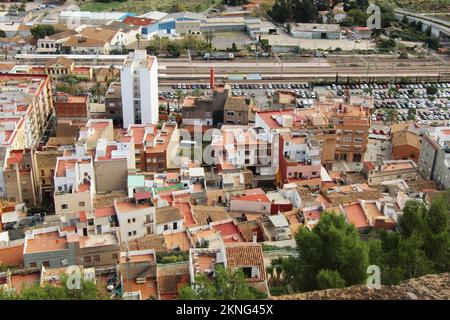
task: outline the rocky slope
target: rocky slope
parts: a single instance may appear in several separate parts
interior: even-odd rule
[[[379,289],[370,289],[364,285],[358,285],[341,289],[331,289],[297,294],[272,297],[275,300],[437,300],[450,300],[450,272],[436,275],[428,275],[406,281],[398,285],[392,286],[383,286]]]

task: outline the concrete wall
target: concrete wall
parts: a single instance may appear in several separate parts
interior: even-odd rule
[[[434,163],[437,152],[436,148],[428,141],[429,137],[423,137],[421,141],[421,147],[419,161],[418,165],[419,167],[419,172],[424,179],[428,180],[432,179]]]
[[[49,267],[60,267],[64,265],[60,262],[64,259],[67,259],[69,265],[74,265],[78,264],[76,256],[75,244],[71,243],[67,249],[61,250],[31,253],[25,254],[23,255],[24,261],[24,266],[27,268],[31,267],[31,263],[36,263],[36,266],[40,268],[44,262],[49,261]]]
[[[91,194],[89,190],[85,192],[65,193],[59,194],[55,194],[54,199],[55,209],[55,213],[60,216],[64,217],[68,220],[73,218],[75,213],[76,214],[81,211],[85,211],[89,212],[92,211],[92,207]],[[63,209],[62,207],[63,203],[67,205],[67,209]],[[84,201],[84,207],[82,204]]]
[[[87,267],[106,266],[115,265],[119,263],[120,252],[119,243],[111,245],[105,246],[98,246],[90,248],[82,248],[80,251],[80,259],[83,266]],[[98,256],[99,261],[95,261],[94,256]],[[90,262],[86,259],[90,258]]]
[[[130,241],[142,237],[148,233],[150,227],[154,233],[154,225],[155,224],[151,223],[147,225],[146,220],[146,216],[151,215],[154,222],[155,214],[155,207],[148,207],[142,209],[130,211],[131,212],[122,212],[117,214],[119,222],[120,234],[120,238],[121,242]],[[136,235],[129,235],[129,232],[133,233],[133,231],[136,231]],[[134,217],[135,222],[131,222]],[[127,222],[129,218],[131,221]]]
[[[116,159],[118,160],[97,161],[94,163],[95,175],[95,184],[97,193],[114,191],[127,190],[127,159]]]

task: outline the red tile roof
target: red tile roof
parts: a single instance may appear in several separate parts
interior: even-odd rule
[[[106,207],[95,209],[94,212],[95,217],[99,218],[102,217],[117,215],[116,214],[114,206],[108,206],[110,207]]]
[[[144,26],[146,26],[155,22],[155,20],[144,18],[135,17],[127,16],[123,21],[123,23],[131,25]]]
[[[258,267],[259,271],[258,277],[252,278],[247,278],[247,280],[252,281],[262,281],[266,280],[266,274],[264,264],[262,248],[260,244],[254,243],[226,243],[225,246],[227,261],[227,268],[230,270],[234,270],[235,268],[250,267]]]

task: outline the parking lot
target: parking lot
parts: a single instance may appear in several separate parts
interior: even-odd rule
[[[234,42],[237,48],[238,49],[244,49],[246,45],[252,41],[252,38],[247,34],[245,32],[235,31],[234,32],[230,31],[231,32],[218,32],[214,33],[214,37],[212,41],[213,46],[218,50],[224,50],[231,47]]]
[[[315,100],[318,96],[316,92],[312,92],[309,88],[309,84],[305,83],[257,83],[252,84],[246,83],[230,83],[231,91],[231,96],[239,96],[253,98],[255,102],[255,104],[263,108],[269,106],[273,96],[277,90],[285,90],[294,92],[297,97],[296,106],[302,108],[312,106]],[[181,90],[184,95],[195,95],[202,96],[207,95],[210,89],[210,84],[185,84],[179,83],[170,87],[166,86],[160,86],[160,90],[159,94],[166,99],[175,100],[177,96],[176,91]]]
[[[337,96],[342,96],[345,90],[350,90],[351,94],[355,95],[362,94],[372,94],[374,98],[374,104],[375,110],[372,115],[372,121],[381,121],[385,123],[390,123],[402,121],[413,120],[420,124],[427,124],[436,123],[440,125],[447,125],[450,121],[450,83],[419,83],[417,84],[398,84],[394,85],[384,84],[359,84],[339,85],[333,84],[325,86],[325,91],[330,91]],[[437,91],[436,94],[427,94],[427,87],[435,87]]]
[[[373,123],[377,122],[387,125],[397,122],[413,120],[420,124],[431,124],[446,125],[450,124],[450,83],[434,83],[400,84],[391,85],[387,84],[369,84],[365,83],[355,84],[332,84],[314,87],[314,91],[310,90],[309,84],[305,83],[230,83],[232,95],[253,98],[259,107],[267,107],[271,102],[273,96],[277,90],[286,90],[296,93],[296,106],[302,108],[312,106],[319,96],[330,92],[337,97],[344,95],[347,90],[353,95],[367,95],[372,94],[374,99],[374,111],[371,119]],[[195,94],[201,96],[207,95],[210,89],[210,84],[184,84],[180,83],[172,86],[161,87],[160,96],[173,101],[177,99],[176,90],[182,90],[184,95],[191,95]],[[436,87],[436,94],[427,94],[427,87]],[[382,129],[374,134],[386,134]]]

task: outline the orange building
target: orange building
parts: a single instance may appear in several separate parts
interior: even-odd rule
[[[420,143],[419,128],[414,125],[406,123],[399,123],[401,124],[396,124],[391,127],[392,154],[392,160],[405,160],[409,159],[413,160],[417,163],[419,159],[420,149]]]

